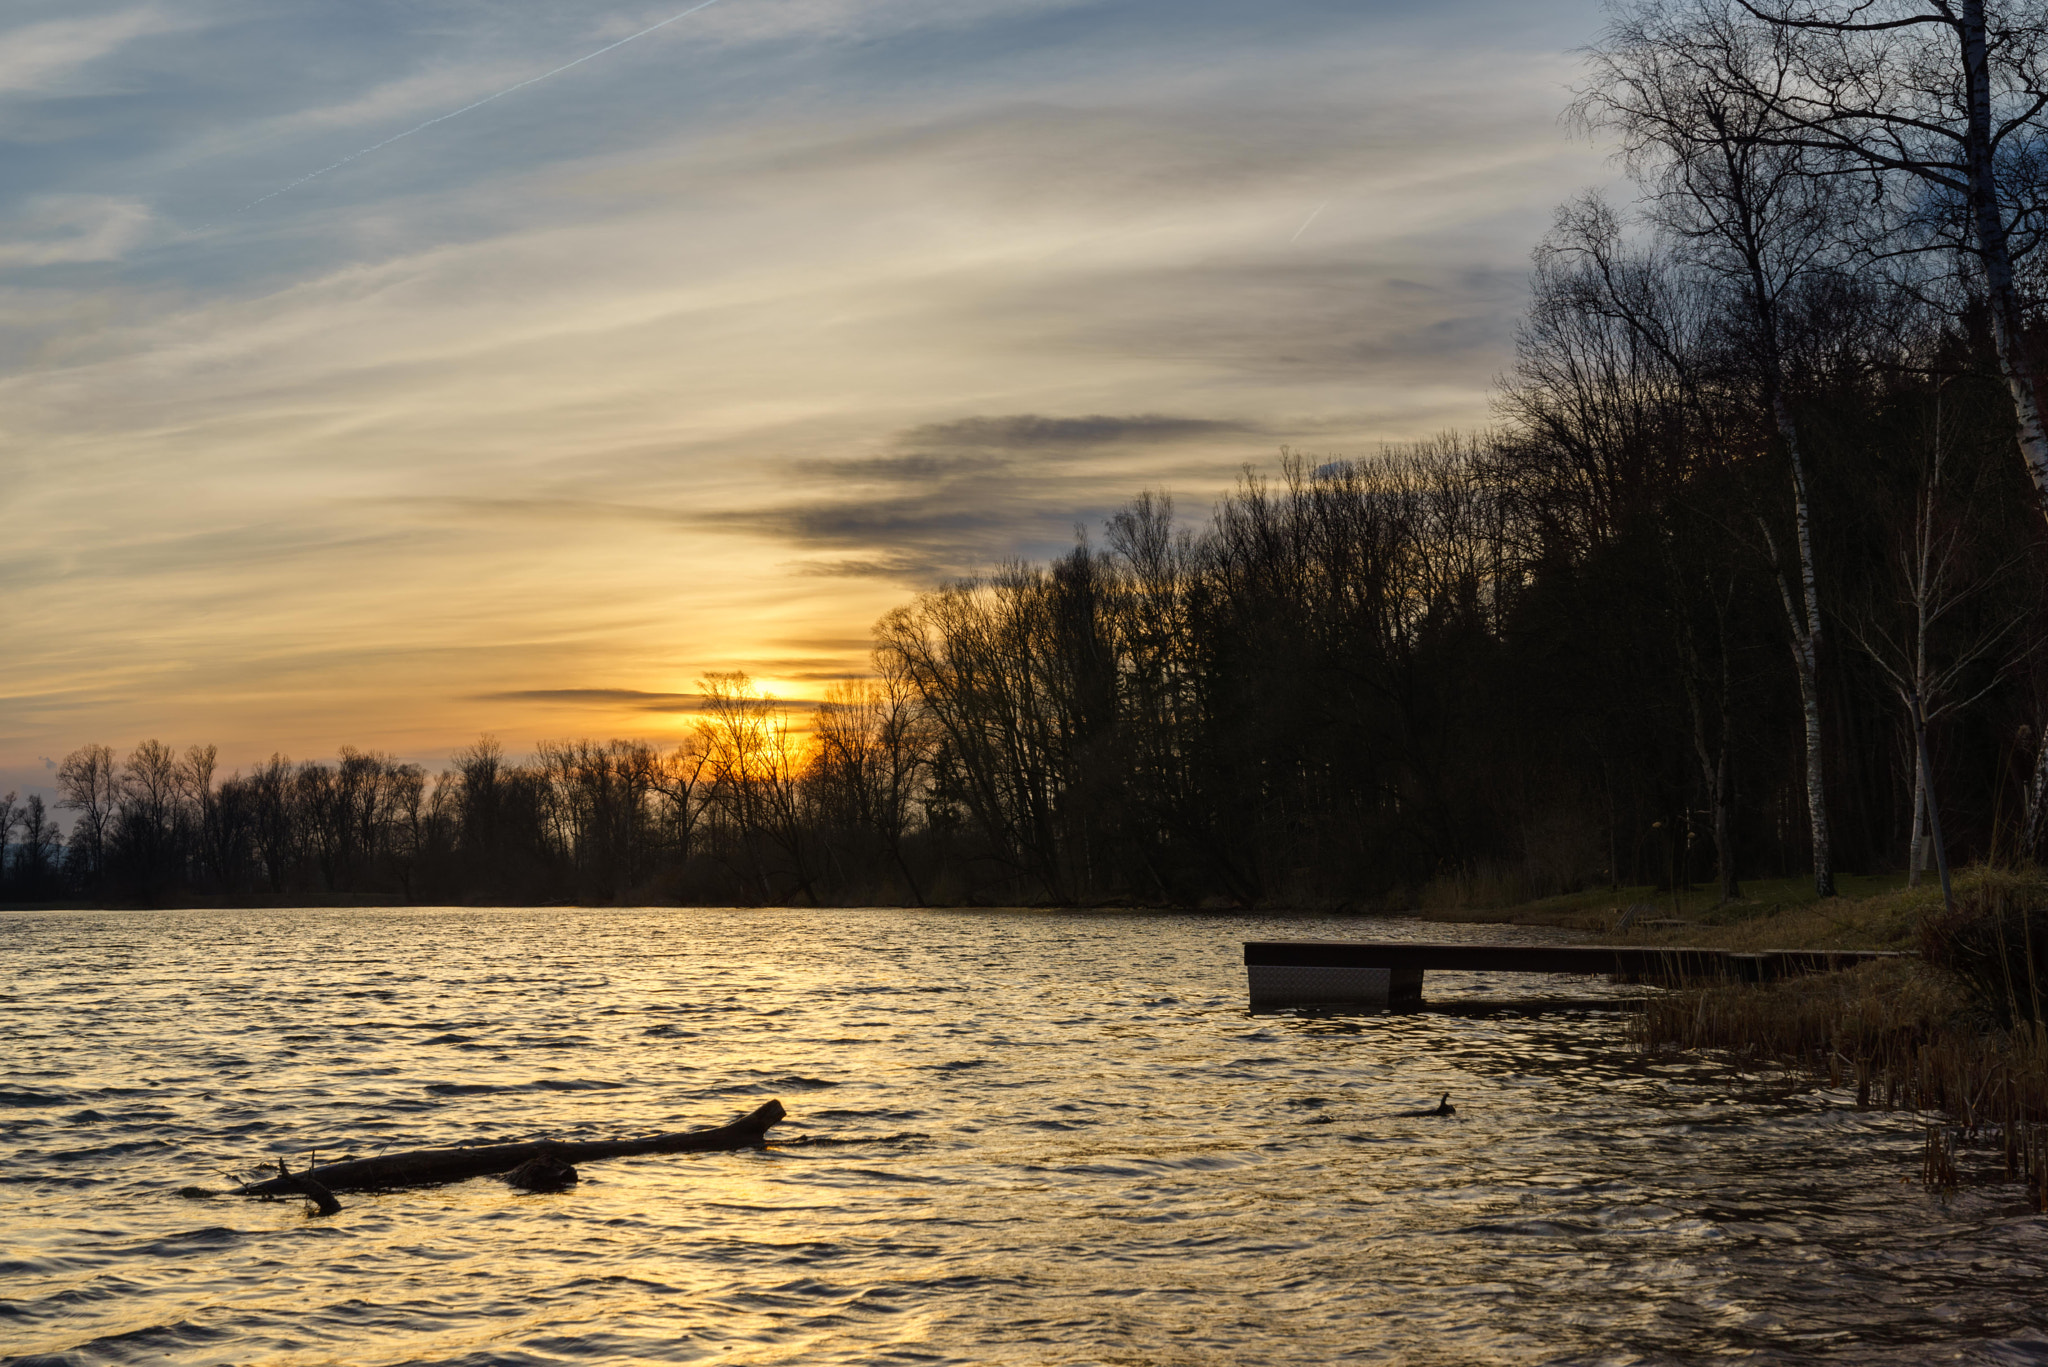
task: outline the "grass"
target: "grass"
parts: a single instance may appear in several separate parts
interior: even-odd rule
[[[1939,888],[1930,881],[1909,890],[1902,875],[1844,875],[1837,878],[1838,896],[1820,900],[1809,877],[1746,881],[1741,900],[1720,905],[1712,888],[1660,892],[1652,887],[1601,888],[1515,904],[1424,906],[1418,913],[1423,919],[1447,922],[1552,925],[1589,932],[1608,942],[1639,944],[1684,944],[1743,950],[1770,948],[1901,948],[1910,946],[1920,914],[1941,902]],[[1626,930],[1616,930],[1616,923],[1631,906],[1637,910]]]

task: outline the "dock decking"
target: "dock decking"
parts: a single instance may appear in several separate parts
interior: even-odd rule
[[[1748,953],[1698,947],[1678,947],[1298,940],[1245,942],[1244,954],[1253,1011],[1299,1008],[1376,1010],[1419,1006],[1425,971],[1602,975],[1665,983],[1720,978],[1758,982],[1807,973],[1833,971],[1898,954],[1860,950],[1779,950]]]

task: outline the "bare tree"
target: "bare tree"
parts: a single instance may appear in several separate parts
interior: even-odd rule
[[[962,801],[986,840],[990,858],[1033,881],[1050,901],[1067,904],[1076,897],[1068,848],[1060,836],[1066,784],[1073,775],[1046,657],[1057,650],[1047,613],[1050,574],[1036,568],[1014,564],[986,580],[965,581],[920,595],[912,604],[892,611],[877,625],[877,658],[886,674],[906,680],[938,737],[934,780]]]
[[[763,695],[743,671],[709,672],[699,680],[706,716],[698,725],[710,780],[708,800],[724,819],[750,883],[764,901],[777,900],[763,845],[779,846],[787,858],[798,892],[815,905],[817,899],[802,811],[800,747],[789,726],[786,711],[773,696]]]
[[[106,873],[106,853],[112,834],[120,796],[120,784],[113,750],[104,744],[88,744],[68,754],[57,769],[59,808],[77,813],[73,833],[74,845],[84,850],[85,876],[96,882]]]
[[[19,891],[32,897],[43,893],[57,874],[63,847],[62,833],[56,823],[48,818],[43,798],[38,794],[32,794],[21,806],[16,818],[21,837],[13,852],[12,871],[14,882]]]
[[[839,838],[838,843],[863,846],[863,859],[878,857],[891,866],[920,905],[925,897],[904,855],[903,844],[928,757],[928,744],[908,681],[895,672],[876,680],[857,680],[833,686],[812,715],[813,755],[804,779],[814,821]],[[863,870],[872,881],[876,871]]]
[[[417,764],[393,765],[389,773],[388,802],[392,830],[390,851],[393,871],[399,883],[401,895],[409,902],[415,899],[415,876],[430,844],[428,832],[429,810],[426,801],[426,772]]]
[[[1839,154],[1788,136],[1791,127],[1772,105],[1751,95],[1757,68],[1771,59],[1767,44],[1739,26],[1722,28],[1693,6],[1652,2],[1625,8],[1592,55],[1593,74],[1573,109],[1581,121],[1620,135],[1625,164],[1647,191],[1651,219],[1730,294],[1735,356],[1746,357],[1758,395],[1787,461],[1792,499],[1791,564],[1766,518],[1757,518],[1786,615],[1806,730],[1806,782],[1816,891],[1833,894],[1831,835],[1826,802],[1820,670],[1824,639],[1807,457],[1790,396],[1788,314],[1801,295],[1839,273],[1839,247],[1848,218],[1838,186]]]
[[[1764,228],[1771,214],[1737,202],[1752,191],[1740,154],[1717,170],[1666,166],[1652,154],[1676,160],[1700,154],[1679,126],[1681,97],[1660,83],[1677,79],[1637,50],[1628,55],[1604,54],[1600,80],[1580,99],[1580,118],[1618,125],[1629,141],[1632,170],[1654,181],[1663,202],[1655,219],[1667,241],[1637,246],[1626,243],[1620,219],[1603,201],[1590,195],[1564,207],[1538,254],[1536,327],[1526,329],[1512,411],[1525,419],[1539,414],[1547,441],[1587,476],[1583,493],[1566,488],[1565,501],[1583,498],[1598,511],[1584,527],[1590,536],[1654,513],[1696,754],[1708,798],[1721,897],[1739,896],[1733,851],[1733,707],[1725,622],[1735,585],[1708,583],[1676,546],[1685,519],[1668,503],[1690,477],[1716,466],[1741,439],[1724,414],[1739,402],[1762,407],[1789,457],[1799,575],[1789,576],[1769,520],[1757,513],[1763,551],[1779,587],[1802,706],[1805,794],[1816,889],[1824,896],[1833,891],[1831,840],[1823,762],[1819,601],[1804,464],[1784,390],[1779,334],[1786,254]],[[1703,596],[1714,614],[1718,666],[1710,671],[1693,625],[1691,602]],[[1725,356],[1749,353],[1754,394],[1730,393]],[[1760,360],[1746,345],[1730,345],[1731,330],[1770,338]],[[1510,455],[1509,470],[1545,461],[1542,454]],[[1556,503],[1558,490],[1544,490],[1532,502]],[[1702,241],[1715,268],[1698,269]],[[1731,245],[1713,225],[1726,221],[1730,226]]]
[[[617,900],[644,875],[652,849],[652,799],[662,761],[651,745],[642,742],[615,739],[607,744],[588,740],[542,742],[537,748],[537,761],[553,789],[551,813],[561,854],[572,864],[588,891],[607,900]]]
[[[230,847],[234,834],[224,821],[219,791],[214,782],[218,753],[216,745],[193,745],[188,747],[177,771],[181,802],[192,817],[195,826],[197,864],[218,883],[226,883],[234,861]]]
[[[0,885],[4,885],[8,878],[12,861],[10,857],[14,833],[24,814],[18,802],[18,792],[12,790],[0,795]]]
[[[123,764],[120,776],[119,817],[116,828],[123,863],[146,897],[155,898],[169,882],[178,880],[182,828],[185,822],[183,765],[173,748],[153,738],[140,743]]]
[[[679,861],[687,861],[694,852],[694,838],[704,810],[704,789],[710,752],[700,735],[692,735],[661,759],[651,778],[658,801],[661,823],[667,843]]]
[[[2026,312],[2018,269],[2048,234],[2048,13],[2037,0],[1645,0],[1624,14],[1675,59],[1709,76],[1718,90],[1769,117],[1764,136],[1771,145],[1820,156],[1813,173],[1833,178],[1853,171],[1870,187],[1872,211],[1889,210],[1893,236],[1878,246],[1878,257],[1906,256],[1932,249],[1954,250],[1968,262],[1987,309],[2000,368],[2013,405],[2018,448],[2044,517],[2048,517],[2048,437],[2040,375],[2026,348]],[[1888,193],[1899,178],[1918,188],[1903,206]]]
[[[264,764],[256,767],[249,780],[252,797],[254,840],[270,892],[282,893],[292,878],[299,860],[300,834],[297,806],[293,799],[293,765],[287,757],[276,753]]]
[[[1851,630],[1894,689],[1901,707],[1913,775],[1913,801],[1908,850],[1909,883],[1917,885],[1940,827],[1925,732],[1932,723],[1974,704],[1996,687],[2017,660],[2005,647],[2021,626],[2019,618],[1998,613],[1958,634],[1947,628],[1963,607],[2023,566],[2024,554],[2003,556],[1990,565],[1974,563],[1968,516],[1976,490],[1967,489],[1957,498],[1945,471],[1952,435],[1944,429],[1942,395],[1938,388],[1931,432],[1910,524],[1902,531],[1892,557],[1899,581],[1896,622],[1874,612],[1851,620]]]
[[[2037,727],[2033,739],[2036,748],[2034,769],[2027,785],[2017,853],[2022,860],[2033,858],[2041,843],[2044,832],[2048,827],[2048,727]]]

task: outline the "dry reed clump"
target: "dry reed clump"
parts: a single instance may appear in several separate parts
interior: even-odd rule
[[[1978,871],[1958,889],[1953,909],[1937,908],[1920,918],[1918,940],[1923,958],[1949,972],[1967,990],[1978,1007],[2004,1027],[2045,1021],[2043,988],[2048,988],[2048,881],[2039,872]]]
[[[1636,1024],[1644,1047],[1719,1050],[1747,1059],[1802,1066],[1839,1084],[1841,1070],[1859,1060],[1883,1067],[1911,1056],[1952,1032],[1957,1018],[1968,1011],[1968,998],[1946,978],[1911,960],[1886,960],[1836,972],[1759,985],[1715,982],[1647,999]]]
[[[2048,878],[1984,870],[1960,884],[1954,912],[1935,907],[1922,915],[1920,932],[1925,958],[1882,961],[1851,970],[1762,985],[1709,984],[1648,1000],[1636,1026],[1643,1047],[1720,1050],[1744,1059],[1790,1067],[1836,1087],[1855,1086],[1858,1107],[1905,1109],[1931,1115],[1923,1156],[1923,1179],[1934,1191],[1953,1192],[1965,1179],[1966,1149],[1989,1150],[1993,1160],[1966,1175],[1975,1181],[2024,1181],[2034,1210],[2048,1210],[2048,1025],[2042,1019],[2042,948],[2048,948]]]

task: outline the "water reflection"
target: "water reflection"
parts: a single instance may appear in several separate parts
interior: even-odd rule
[[[1237,946],[1245,938],[1412,934],[1404,925],[1190,917],[549,909],[17,915],[4,918],[6,1069],[0,1077],[0,1352],[76,1362],[627,1362],[1669,1362],[1748,1354],[1784,1361],[1923,1362],[1937,1351],[2019,1362],[2048,1349],[2033,1301],[2047,1254],[2042,1223],[1994,1193],[1937,1204],[1912,1185],[1915,1127],[1794,1085],[1632,1051],[1599,983],[1559,978],[1532,989],[1582,1001],[1545,1016],[1474,1006],[1503,981],[1432,974],[1428,992],[1454,1009],[1362,1020],[1247,1017]],[[178,1200],[176,1189],[259,1159],[544,1134],[574,1138],[723,1121],[772,1094],[792,1110],[786,1143],[765,1153],[627,1159],[588,1165],[572,1191],[531,1196],[491,1182],[365,1198],[321,1222],[297,1204]],[[1398,1117],[1449,1091],[1456,1117]]]

